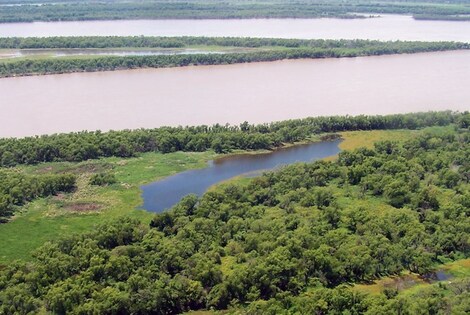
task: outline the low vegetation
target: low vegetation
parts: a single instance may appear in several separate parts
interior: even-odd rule
[[[6,222],[8,217],[10,217],[18,207],[23,205],[27,202],[37,198],[50,196],[56,194],[59,192],[71,192],[75,187],[75,176],[71,174],[32,176],[28,176],[8,171],[0,170],[0,223]]]
[[[72,37],[14,37],[0,38],[0,48],[5,49],[62,49],[79,48],[83,49],[90,48],[172,48],[209,47],[231,47],[264,48],[270,47],[277,48],[306,48],[329,49],[360,49],[373,48],[386,50],[389,49],[401,49],[405,52],[409,50],[422,48],[432,50],[440,47],[443,49],[451,49],[470,48],[465,43],[445,42],[396,41],[387,42],[372,40],[339,40],[263,38],[229,37],[195,37],[191,36],[173,37],[127,36],[74,36]]]
[[[461,115],[457,124],[441,128],[432,128],[416,133],[406,141],[381,141],[371,147],[342,152],[336,161],[295,164],[240,183],[231,182],[220,185],[200,197],[188,196],[170,210],[149,219],[122,218],[104,223],[92,231],[50,241],[35,252],[32,262],[10,264],[0,272],[0,313],[33,313],[44,310],[56,313],[141,313],[164,314],[205,309],[229,309],[229,313],[269,314],[316,313],[387,314],[445,313],[464,314],[469,311],[470,280],[464,271],[451,283],[443,282],[414,291],[399,292],[392,290],[369,294],[356,290],[350,284],[371,282],[384,277],[410,272],[423,275],[433,270],[437,265],[469,257],[470,164],[468,158],[470,151],[470,134]],[[123,177],[115,169],[117,177],[120,182]],[[461,264],[453,269],[466,268]]]
[[[110,173],[95,173],[97,174],[93,174],[90,179],[90,183],[91,185],[100,186],[105,186],[114,184],[118,181],[117,180],[114,174]]]
[[[210,49],[231,47],[236,51],[245,47],[246,51],[238,52],[227,51],[221,54],[210,54],[204,53],[194,54],[127,56],[98,56],[93,54],[78,56],[57,57],[45,55],[19,58],[6,58],[0,59],[0,77],[94,71],[106,71],[124,69],[177,67],[193,65],[214,65],[244,63],[287,59],[316,58],[335,58],[409,53],[470,49],[469,43],[443,42],[402,42],[398,41],[388,42],[361,40],[306,40],[284,39],[230,38],[184,37],[180,38],[164,37],[54,37],[50,38],[0,38],[0,48],[7,49],[66,49],[79,48],[83,49],[98,48],[181,48],[196,47]]]
[[[20,166],[7,170],[27,176],[43,176],[69,174],[76,176],[75,189],[69,193],[59,193],[53,196],[33,200],[20,207],[15,207],[13,217],[9,217],[8,223],[0,224],[0,266],[8,264],[17,259],[28,261],[32,259],[31,253],[48,240],[53,240],[65,235],[92,231],[96,226],[104,221],[113,220],[123,215],[140,220],[151,220],[152,214],[139,208],[142,203],[140,186],[189,169],[200,168],[205,166],[207,162],[217,156],[213,151],[196,153],[184,152],[169,153],[165,154],[151,152],[142,154],[137,157],[124,159],[112,157],[80,162],[54,162],[28,166]],[[90,180],[95,174],[110,173],[116,177],[117,183],[105,186],[90,185]]]

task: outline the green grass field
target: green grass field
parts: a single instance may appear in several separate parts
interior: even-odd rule
[[[372,148],[376,142],[381,141],[405,141],[413,137],[417,134],[423,131],[411,130],[373,130],[369,131],[357,131],[339,132],[343,140],[339,145],[341,150],[353,150],[362,147]],[[338,156],[333,156],[323,159],[328,161],[335,160]],[[425,129],[429,131],[429,128]]]
[[[75,193],[36,200],[28,204],[8,223],[0,225],[0,264],[4,264],[16,259],[31,260],[31,252],[45,242],[64,235],[89,231],[96,225],[110,219],[125,215],[148,220],[153,214],[136,208],[142,203],[139,186],[188,169],[204,167],[207,161],[217,156],[214,152],[194,153],[185,153],[179,152],[168,154],[148,153],[136,158],[125,159],[109,158],[79,163],[46,163],[31,167],[18,168],[18,171],[35,174],[61,172],[71,172],[79,174],[78,189]],[[88,179],[92,173],[109,168],[114,170],[119,183],[108,187],[93,187],[88,184]]]

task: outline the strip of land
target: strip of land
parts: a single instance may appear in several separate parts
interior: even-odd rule
[[[468,0],[461,0],[450,3],[446,1],[419,0],[411,2],[405,1],[380,0],[376,1],[356,0],[346,1],[332,0],[302,1],[260,0],[254,1],[232,0],[220,2],[215,0],[171,1],[166,0],[146,1],[118,1],[97,3],[85,1],[12,1],[8,0],[1,2],[5,4],[0,11],[0,23],[17,22],[50,21],[116,20],[121,19],[236,19],[259,18],[320,18],[324,17],[343,18],[363,18],[380,14],[403,14],[412,15],[418,19],[424,19],[466,21],[470,19],[470,6]],[[22,5],[7,5],[12,3]]]
[[[240,38],[179,37],[52,37],[50,38],[0,38],[0,77],[53,74],[77,72],[109,71],[126,69],[179,67],[194,65],[217,65],[293,59],[336,58],[442,51],[470,49],[469,43],[447,42],[412,42],[392,41],[388,42],[364,40],[311,40]]]

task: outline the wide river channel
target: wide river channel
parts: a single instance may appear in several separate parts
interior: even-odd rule
[[[395,15],[384,15],[379,18],[355,19],[333,19],[329,18],[317,19],[237,19],[219,20],[215,19],[207,20],[134,20],[100,21],[55,22],[13,23],[0,24],[0,37],[4,37],[91,36],[107,35],[122,36],[140,35],[155,36],[225,36],[248,37],[300,38],[309,39],[315,38],[332,39],[361,39],[394,40],[449,41],[457,41],[470,42],[470,22],[440,21],[424,21],[414,20],[411,16]]]
[[[354,58],[280,61],[262,63],[158,69],[148,69],[110,72],[81,73],[0,79],[0,137],[21,136],[83,130],[101,130],[152,127],[167,125],[194,125],[220,123],[238,124],[246,120],[252,123],[259,123],[311,116],[330,115],[383,114],[435,110],[470,110],[470,51],[445,52]]]
[[[470,90],[467,83],[470,76],[470,50],[436,53],[335,59],[297,60],[218,66],[207,66],[164,69],[149,69],[109,72],[83,73],[0,79],[0,137],[12,137],[84,130],[100,130],[183,125],[226,123],[237,124],[245,120],[255,123],[323,115],[385,114],[429,110],[470,110]],[[457,41],[470,42],[470,22],[432,21],[417,21],[408,16],[386,15],[379,18],[347,20],[343,19],[261,19],[239,20],[165,20],[50,22],[0,24],[0,37],[115,35],[182,36],[224,36],[322,39],[348,39]],[[214,184],[238,175],[254,174],[286,164],[303,161],[310,161],[337,154],[339,140],[286,148],[266,154],[234,156],[210,162],[207,168],[183,172],[143,187],[143,209],[159,212],[172,206],[189,193],[201,194]]]
[[[280,149],[269,153],[261,154],[254,154],[235,155],[209,162],[207,168],[185,171],[142,187],[143,192],[142,195],[144,202],[142,208],[154,212],[160,212],[176,204],[183,197],[189,194],[194,194],[201,195],[212,185],[239,175],[251,175],[258,174],[262,171],[272,169],[287,164],[298,162],[308,162],[335,155],[340,151],[338,147],[340,140],[301,145]]]

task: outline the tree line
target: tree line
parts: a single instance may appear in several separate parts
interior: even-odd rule
[[[393,288],[372,296],[350,288],[347,284],[362,283],[408,270],[422,275],[431,271],[435,265],[447,261],[469,257],[470,205],[469,183],[470,179],[470,130],[447,128],[442,131],[430,130],[404,143],[389,141],[377,143],[374,148],[343,152],[335,162],[299,163],[268,173],[244,183],[226,183],[200,197],[189,195],[168,211],[158,214],[149,223],[124,218],[101,225],[91,232],[48,242],[36,252],[34,261],[28,264],[17,263],[0,270],[0,313],[34,313],[41,309],[57,314],[175,314],[191,310],[211,309],[222,310],[229,308],[233,313],[262,314],[463,314],[469,311],[470,278],[466,278],[430,287],[402,296]]]
[[[27,5],[28,1],[22,1],[23,5],[19,6],[4,6],[0,12],[0,23],[17,22],[50,21],[112,20],[119,19],[201,19],[284,18],[318,18],[323,17],[346,18],[365,18],[364,12],[375,14],[380,13],[417,15],[432,15],[445,19],[450,16],[465,15],[470,14],[467,0],[450,3],[442,1],[390,1],[384,0],[372,2],[361,0],[347,1],[292,1],[268,1],[258,0],[254,2],[248,1],[183,1],[154,1],[108,2],[96,3],[92,2],[62,1],[58,3],[52,3],[48,0],[43,2]]]
[[[75,187],[75,176],[70,174],[43,175],[31,176],[15,172],[0,170],[0,223],[6,222],[10,216],[12,216],[17,208],[34,199],[54,195],[60,192],[71,192]]]
[[[63,49],[72,48],[121,48],[125,47],[136,48],[179,48],[195,46],[251,47],[319,48],[343,48],[347,49],[356,48],[388,47],[410,49],[421,46],[430,47],[442,47],[448,49],[462,49],[469,48],[469,44],[454,42],[434,42],[412,41],[385,41],[354,39],[353,40],[345,39],[334,40],[324,39],[293,39],[269,38],[225,37],[184,36],[178,37],[130,36],[54,36],[52,37],[10,37],[0,38],[0,48],[9,49],[38,49],[42,48],[49,49],[59,48]]]
[[[103,56],[99,57],[91,55],[72,58],[21,59],[16,60],[10,59],[0,63],[0,77],[65,73],[76,72],[108,71],[124,69],[177,67],[195,65],[217,65],[273,61],[287,59],[307,59],[352,57],[423,52],[469,49],[469,44],[448,42],[389,42],[359,41],[324,41],[325,48],[317,47],[301,46],[297,48],[273,49],[265,49],[256,51],[239,53],[209,54],[156,55],[138,56]]]
[[[90,132],[88,131],[21,138],[6,138],[0,139],[0,166],[9,167],[21,164],[34,164],[43,162],[70,161],[76,162],[103,157],[115,156],[120,157],[131,157],[144,152],[158,152],[165,153],[179,151],[201,152],[212,149],[218,153],[228,152],[235,149],[249,150],[270,149],[281,146],[285,143],[291,143],[305,140],[316,134],[356,130],[401,129],[414,129],[437,125],[441,126],[455,123],[464,126],[469,123],[469,114],[449,111],[377,116],[348,116],[314,117],[255,125],[244,122],[238,126],[217,124],[210,126],[205,125],[192,127],[163,127],[152,129],[141,129],[103,132],[99,131]]]

